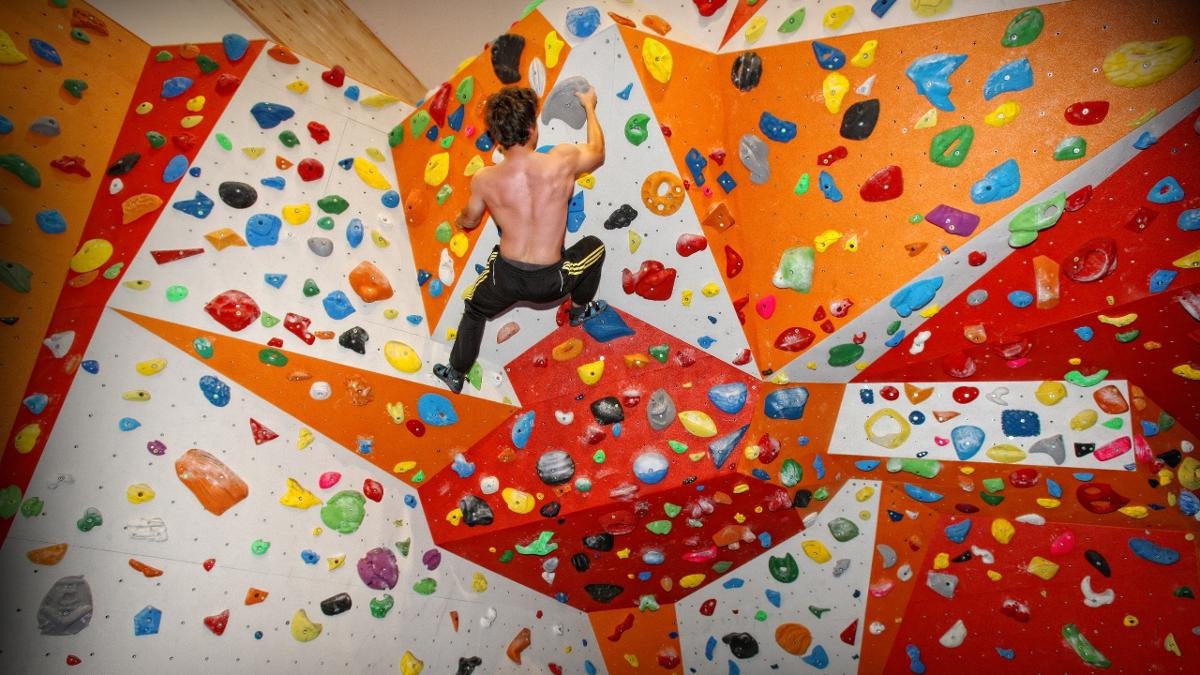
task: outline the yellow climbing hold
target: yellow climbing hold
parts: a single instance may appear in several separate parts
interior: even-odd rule
[[[1037,388],[1035,392],[1035,396],[1039,402],[1048,406],[1052,406],[1057,404],[1064,399],[1067,393],[1065,386],[1061,382],[1055,381],[1043,381]]]
[[[309,84],[303,79],[298,79],[289,83],[286,87],[289,90],[298,94],[303,94],[307,92],[309,88]]]
[[[396,463],[393,468],[393,472],[397,474],[403,474],[415,468],[417,464],[415,461],[407,460]]]
[[[747,44],[752,44],[761,38],[765,31],[767,21],[765,17],[760,14],[751,19],[747,24],[744,32],[744,36]]]
[[[585,384],[592,385],[596,384],[602,377],[604,370],[604,361],[602,359],[577,366],[577,372],[579,377]]]
[[[875,444],[888,449],[895,449],[904,443],[911,432],[911,426],[906,418],[893,409],[889,408],[883,408],[872,414],[864,423],[864,428],[868,440]],[[876,434],[875,426],[885,417],[892,422],[894,430],[889,433]]]
[[[342,566],[346,559],[346,554],[336,554],[327,558],[327,565],[330,572]]]
[[[188,100],[185,105],[187,110],[193,112],[200,112],[206,103],[206,99],[203,95],[199,95]]]
[[[279,499],[279,503],[288,507],[304,510],[322,503],[320,499],[294,479],[289,477],[287,480],[287,489],[284,495]]]
[[[1178,657],[1182,655],[1176,639],[1173,633],[1168,633],[1163,642],[1164,649]]]
[[[1188,380],[1200,380],[1200,370],[1186,363],[1175,366],[1171,369],[1173,373]]]
[[[1011,522],[1004,518],[996,518],[992,521],[990,529],[992,537],[999,543],[1005,545],[1009,544],[1015,534],[1015,528]]]
[[[501,491],[501,495],[508,508],[512,511],[519,514],[526,514],[532,511],[536,503],[536,501],[532,495],[523,491],[512,488],[505,488]]]
[[[1198,249],[1185,256],[1176,259],[1172,264],[1176,267],[1184,269],[1193,269],[1200,268],[1200,249]]]
[[[690,289],[682,289],[680,297],[681,305],[685,307],[690,307],[694,296],[694,291]]]
[[[709,282],[702,287],[701,291],[704,296],[710,298],[714,297],[720,293],[721,286],[714,282]]]
[[[202,115],[188,115],[180,119],[180,127],[187,129],[193,128],[199,125],[204,119]]]
[[[462,510],[457,507],[448,512],[444,519],[452,525],[456,527],[461,524],[463,516]]]
[[[663,84],[669,83],[673,69],[673,59],[671,53],[665,45],[654,38],[647,37],[643,39],[642,52],[643,63],[648,71],[655,80]]]
[[[849,252],[854,253],[858,251],[858,241],[857,236],[858,235],[854,234],[849,237],[843,243],[843,249]]]
[[[1121,316],[1113,317],[1102,314],[1097,316],[1098,321],[1104,324],[1116,327],[1123,327],[1128,325],[1137,320],[1138,316],[1136,313],[1128,313]]]
[[[449,169],[450,157],[448,152],[442,152],[434,155],[428,160],[424,169],[424,179],[425,183],[431,186],[436,186],[444,182],[448,175]]]
[[[453,235],[449,243],[449,250],[455,257],[462,258],[467,253],[469,246],[469,239],[466,234],[462,232],[458,232]]]
[[[265,153],[266,148],[262,146],[252,146],[248,147],[243,147],[242,151],[249,159],[257,159]]]
[[[463,175],[467,177],[471,177],[486,165],[483,160],[479,155],[474,155],[467,163],[464,169]]]
[[[145,115],[151,112],[154,107],[152,103],[148,101],[145,101],[138,104],[135,108],[135,113],[139,115]]]
[[[859,503],[864,502],[874,496],[875,490],[873,487],[868,485],[861,488],[855,493],[855,498]]]
[[[933,569],[938,570],[949,568],[950,563],[950,558],[948,553],[943,552],[936,554],[933,564]]]
[[[360,100],[361,105],[367,107],[378,108],[397,103],[401,100],[392,95],[381,93],[375,93]]]
[[[831,113],[839,113],[842,102],[849,90],[849,82],[847,78],[839,73],[833,71],[825,77],[822,87],[822,91],[826,108]]]
[[[389,402],[385,404],[385,410],[394,424],[401,424],[405,421],[406,415],[406,410],[404,404],[401,402]]]
[[[1014,121],[1020,112],[1020,106],[1014,101],[1006,101],[998,106],[996,109],[986,115],[984,119],[985,123],[991,126],[998,128],[1002,127]]]
[[[473,575],[471,584],[472,590],[476,593],[482,593],[486,591],[488,587],[488,583],[484,574],[480,572],[475,572]]]
[[[366,153],[370,159],[376,162],[385,162],[386,160],[385,156],[378,148],[374,147],[369,147],[366,149]]]
[[[389,308],[384,311],[384,317],[389,320],[392,320],[398,317],[399,313],[397,309],[393,308]]]
[[[807,540],[802,543],[802,549],[806,555],[816,563],[821,564],[828,562],[832,556],[824,544],[818,540]]]
[[[122,397],[124,400],[136,402],[143,402],[151,400],[151,394],[147,390],[130,390],[122,393]]]
[[[851,65],[864,68],[873,64],[878,45],[878,41],[873,39],[864,42],[855,55],[850,61]]]
[[[384,355],[389,364],[401,372],[412,373],[418,372],[422,366],[422,362],[419,356],[412,347],[403,342],[395,340],[390,340],[384,344]]]
[[[1115,85],[1126,87],[1141,87],[1160,81],[1177,71],[1191,59],[1194,49],[1193,40],[1184,34],[1157,41],[1136,41],[1123,44],[1106,56],[1101,67],[1106,78]]]
[[[155,491],[147,484],[143,483],[136,483],[128,486],[126,492],[126,497],[129,502],[133,504],[139,504],[147,502],[153,499],[156,495]]]
[[[1027,565],[1027,572],[1047,581],[1052,580],[1059,570],[1059,565],[1051,561],[1039,556],[1034,556]]]
[[[1077,431],[1083,431],[1093,426],[1098,420],[1098,413],[1092,409],[1085,409],[1072,417],[1069,423],[1071,429]]]
[[[391,185],[376,165],[366,158],[358,157],[354,157],[353,167],[356,173],[362,181],[370,187],[379,190],[385,190],[390,189]]]
[[[558,64],[560,55],[565,43],[555,30],[551,30],[546,36],[543,43],[545,56],[545,65],[547,69],[554,69]]]
[[[633,230],[628,230],[628,244],[630,253],[635,253],[641,245],[643,239],[641,235]]]
[[[998,571],[988,569],[986,573],[989,579],[993,581],[998,581],[1002,579],[1002,576]]]
[[[167,360],[160,357],[139,362],[135,366],[136,371],[140,374],[146,376],[154,375],[163,371],[167,364]]]
[[[1062,500],[1046,497],[1036,499],[1036,503],[1040,506],[1049,509],[1060,507]]]
[[[585,172],[575,182],[581,187],[588,189],[592,189],[595,187],[596,181],[593,174]]]
[[[843,235],[840,231],[828,229],[814,237],[814,247],[817,252],[823,253],[832,245],[841,239]]]
[[[299,431],[296,444],[298,450],[302,450],[308,447],[315,439],[315,437],[311,430],[301,427],[300,431]]]
[[[1141,519],[1145,518],[1149,515],[1149,511],[1146,506],[1138,505],[1128,505],[1118,509],[1119,512],[1128,517],[1136,519]]]
[[[387,239],[379,229],[373,229],[371,233],[372,243],[378,248],[387,248],[390,244],[389,240]]]
[[[110,259],[114,251],[112,244],[106,239],[91,239],[84,242],[79,249],[71,258],[69,262],[70,269],[74,272],[81,273],[92,271],[97,269]]]
[[[311,207],[307,204],[292,204],[290,205],[285,205],[282,210],[282,216],[285,221],[292,225],[302,225],[311,217]]]
[[[681,588],[695,588],[702,584],[706,577],[705,573],[695,573],[684,576],[678,581]]]
[[[921,129],[930,128],[936,125],[938,121],[938,116],[937,109],[931,108],[921,116],[914,125],[915,129]]]
[[[853,15],[856,9],[851,5],[839,5],[828,10],[825,14],[822,21],[823,25],[832,30],[839,30]]]
[[[413,655],[410,651],[406,650],[400,659],[399,666],[402,675],[420,675],[424,667],[424,663]]]
[[[0,30],[0,64],[9,65],[14,65],[23,63],[28,61],[28,57],[18,49],[15,43],[11,37],[7,32]]]
[[[290,627],[291,633],[294,639],[300,642],[308,642],[317,638],[320,634],[322,630],[322,624],[315,623],[310,620],[303,609],[298,609],[292,617]]]
[[[695,436],[702,438],[714,437],[717,433],[716,423],[709,415],[702,411],[696,410],[689,410],[678,413],[677,417],[687,431]]]
[[[946,11],[952,6],[952,0],[911,0],[911,10],[918,16],[925,18],[933,17]]]
[[[1021,461],[1026,458],[1026,453],[1018,447],[1010,444],[998,444],[987,450],[985,454],[994,461],[1002,463],[1013,463]]]

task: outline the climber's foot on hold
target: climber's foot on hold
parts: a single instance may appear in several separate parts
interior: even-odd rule
[[[433,368],[434,375],[440,379],[452,392],[457,394],[461,392],[464,383],[465,375],[460,373],[450,366],[442,364],[435,364]]]
[[[607,307],[606,301],[602,300],[593,300],[582,306],[578,307],[572,307],[569,311],[569,321],[571,326],[579,326],[602,313]]]

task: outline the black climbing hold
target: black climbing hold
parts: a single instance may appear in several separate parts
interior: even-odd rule
[[[756,52],[748,51],[738,56],[733,63],[731,75],[731,80],[734,86],[741,91],[749,91],[753,89],[759,84],[762,73],[762,59]]]
[[[606,532],[596,534],[588,535],[583,538],[583,544],[589,548],[600,551],[610,551],[613,547],[614,543],[614,539],[613,535]]]
[[[118,160],[107,169],[106,173],[110,176],[120,176],[129,173],[139,161],[141,156],[139,153],[133,152],[125,155]]]
[[[248,208],[254,204],[257,200],[257,192],[253,187],[245,183],[233,181],[228,181],[220,184],[218,188],[218,193],[220,198],[224,203],[233,208],[242,209]]]
[[[960,563],[967,562],[973,559],[973,553],[969,550],[967,550],[952,559],[953,562]]]
[[[742,632],[740,633],[728,633],[722,637],[722,642],[728,644],[732,653],[736,658],[743,659],[751,658],[758,654],[759,650],[759,646],[756,639],[752,635]]]
[[[475,656],[470,657],[460,657],[456,675],[472,675],[475,669],[482,664],[482,658]]]
[[[590,566],[590,557],[584,553],[576,553],[571,558],[571,564],[578,572],[584,572],[588,570]]]
[[[795,494],[793,501],[793,507],[798,508],[806,508],[811,501],[813,494],[811,490],[805,489],[798,489]]]
[[[1183,598],[1194,599],[1195,597],[1194,593],[1190,587],[1186,586],[1179,586],[1172,592],[1175,597]]]
[[[567,452],[560,450],[551,450],[541,455],[537,461],[536,470],[539,478],[548,485],[559,485],[570,481],[575,472],[575,465],[573,460]],[[554,512],[550,517],[557,514],[557,507]]]
[[[459,502],[459,507],[463,515],[463,520],[468,526],[485,525],[493,524],[494,514],[490,506],[483,499],[471,494],[462,497]]]
[[[604,223],[605,230],[611,230],[629,227],[633,221],[638,215],[638,211],[629,204],[623,204],[608,217]]]
[[[1076,457],[1084,457],[1095,451],[1095,443],[1074,443],[1074,450]]]
[[[500,36],[493,41],[491,48],[491,57],[493,69],[498,79],[504,84],[513,84],[521,80],[520,64],[521,54],[525,45],[525,40],[523,36],[507,33]]]
[[[0,323],[11,326],[16,324],[19,320],[19,316],[2,316],[0,319]]]
[[[560,511],[561,507],[560,503],[556,501],[552,501],[543,505],[539,511],[540,515],[547,518],[553,518],[557,516]]]
[[[623,587],[614,584],[602,583],[586,584],[583,589],[596,601],[602,603],[609,603],[624,591]]]
[[[844,114],[840,130],[840,135],[849,140],[864,140],[870,136],[874,130],[877,123],[880,111],[880,104],[878,99],[870,99],[857,102],[848,108]]]
[[[1168,466],[1173,469],[1178,467],[1182,460],[1182,452],[1178,449],[1171,449],[1156,456],[1161,460]]]
[[[366,342],[370,340],[368,333],[361,326],[354,326],[341,334],[338,341],[341,346],[361,354],[365,354],[365,348]]]
[[[334,616],[345,612],[351,609],[352,605],[351,597],[347,593],[343,592],[322,600],[320,604],[321,610],[326,616]]]
[[[1111,576],[1111,569],[1108,562],[1099,552],[1092,549],[1089,549],[1084,552],[1085,559],[1106,578]]]
[[[614,396],[609,396],[597,400],[592,403],[590,407],[592,413],[597,422],[602,425],[608,425],[625,420],[624,419],[623,409],[619,400]]]

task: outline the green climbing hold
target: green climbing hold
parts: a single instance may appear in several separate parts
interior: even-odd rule
[[[656,611],[661,608],[654,595],[650,594],[640,596],[638,604],[638,609],[643,612],[648,611]]]
[[[261,363],[277,367],[284,367],[288,362],[288,357],[279,350],[274,348],[265,348],[259,351],[258,357]]]
[[[11,154],[0,155],[0,168],[7,170],[15,175],[28,185],[32,187],[37,188],[41,186],[41,179],[40,174],[34,166],[18,154],[10,153]]]
[[[981,499],[990,506],[997,506],[1004,501],[1004,496],[985,491],[980,493]]]
[[[409,125],[412,138],[417,138],[423,135],[429,125],[431,118],[427,110],[421,109],[416,112],[412,117]]]
[[[1010,21],[1001,40],[1002,47],[1020,47],[1031,43],[1040,35],[1044,26],[1044,17],[1040,9],[1033,7],[1020,12]]]
[[[860,532],[856,524],[849,520],[843,517],[838,517],[831,520],[828,524],[828,528],[832,536],[839,542],[845,543],[852,540],[858,536]]]
[[[420,580],[413,585],[413,590],[420,595],[431,595],[436,591],[437,587],[436,580],[427,577]]]
[[[666,363],[669,356],[669,345],[665,344],[659,344],[657,345],[653,345],[648,348],[649,355],[660,363]]]
[[[300,144],[300,140],[294,132],[290,130],[286,130],[277,135],[280,141],[286,148],[293,148]]]
[[[649,116],[643,113],[635,113],[629,117],[624,127],[624,133],[627,140],[636,147],[642,144],[648,137],[647,125],[650,119]]]
[[[302,292],[305,297],[313,297],[320,294],[320,289],[313,278],[307,278],[303,285]]]
[[[514,557],[514,553],[511,549],[507,549],[503,551],[498,559],[502,563],[508,563],[512,561]]]
[[[351,534],[357,531],[365,516],[365,497],[361,492],[350,490],[343,490],[331,497],[321,510],[320,515],[322,522],[331,529],[344,534]]]
[[[7,519],[13,517],[18,510],[20,506],[22,494],[20,488],[15,485],[10,485],[0,491],[0,519]]]
[[[916,224],[921,222],[925,217],[919,213],[915,213],[909,216],[908,221],[911,224]]]
[[[125,263],[123,262],[117,262],[106,268],[102,275],[106,280],[115,280],[121,273]]]
[[[1060,192],[1054,197],[1043,202],[1031,204],[1022,209],[1009,223],[1008,228],[1010,232],[1009,245],[1015,248],[1023,247],[1034,242],[1037,238],[1039,232],[1052,226],[1060,219],[1065,210],[1066,192]]]
[[[1100,369],[1091,375],[1085,376],[1078,370],[1071,370],[1063,376],[1065,380],[1074,385],[1085,388],[1089,388],[1098,384],[1108,377],[1109,371],[1106,369]]]
[[[146,137],[152,148],[157,149],[163,147],[166,142],[165,136],[157,131],[152,130],[147,132],[146,133]]]
[[[326,213],[334,215],[341,215],[349,206],[349,202],[340,195],[334,194],[325,196],[318,200],[317,204],[320,209]]]
[[[211,58],[204,54],[201,54],[196,57],[195,61],[198,67],[203,74],[210,74],[214,72],[219,68],[219,64]]]
[[[666,502],[663,507],[664,513],[670,518],[674,518],[682,511],[682,507],[672,503]]]
[[[335,226],[335,222],[332,217],[328,216],[323,216],[318,219],[316,224],[320,229],[325,230],[332,230]]]
[[[1110,429],[1117,430],[1123,428],[1124,424],[1124,420],[1119,417],[1115,417],[1109,419],[1102,423],[1102,427],[1103,426]]]
[[[167,62],[173,59],[172,53],[166,50],[161,50],[155,54],[155,58],[156,62],[162,63]]]
[[[801,465],[792,458],[786,458],[782,464],[780,470],[780,480],[783,486],[790,488],[798,484],[803,479],[803,469]]]
[[[85,32],[78,28],[75,28],[70,31],[70,36],[77,41],[84,44],[90,44],[91,40],[90,36]]]
[[[1053,159],[1061,161],[1067,161],[1081,159],[1085,157],[1087,153],[1087,142],[1083,137],[1077,136],[1071,136],[1063,139],[1056,147],[1053,154]]]
[[[388,134],[388,139],[389,147],[393,148],[402,143],[404,138],[404,123],[402,122],[391,129]]]
[[[466,381],[473,385],[478,391],[482,386],[482,368],[478,362],[474,363],[465,376]]]
[[[452,146],[455,137],[453,135],[449,135],[441,138],[438,143],[442,149],[448,150]]]
[[[733,567],[732,561],[722,560],[712,564],[711,569],[717,574],[723,574]]]
[[[394,598],[389,594],[385,594],[380,598],[372,598],[369,603],[371,613],[373,617],[383,619],[390,611],[394,605]]]
[[[1179,586],[1173,592],[1174,597],[1194,599],[1195,597],[1194,593],[1190,587],[1186,586]]]
[[[34,496],[28,498],[21,503],[20,510],[21,514],[27,518],[35,517],[41,514],[43,510],[44,504],[40,498]]]
[[[460,103],[464,105],[469,102],[473,95],[475,84],[475,80],[473,76],[468,76],[461,81],[457,87],[455,93],[456,100]]]
[[[655,520],[646,524],[646,529],[654,534],[663,535],[669,534],[672,528],[672,522],[669,520]]]
[[[972,144],[974,137],[973,128],[969,125],[960,125],[948,129],[935,135],[931,142],[929,154],[931,161],[938,165],[951,168],[960,166],[965,160]]]
[[[678,454],[681,454],[687,451],[688,447],[687,445],[677,440],[668,440],[668,445],[671,449],[673,451]]]
[[[820,619],[824,613],[830,611],[830,608],[822,608],[809,605],[808,609],[816,618]]]
[[[1115,335],[1115,339],[1119,342],[1124,343],[1129,343],[1136,339],[1140,334],[1140,330],[1135,328],[1128,331],[1119,332]]]
[[[417,471],[417,473],[413,475],[412,480],[413,484],[419,484],[423,482],[426,477],[423,469]]]
[[[406,557],[409,555],[411,547],[411,538],[407,538],[401,541],[395,542],[395,546],[402,557]]]
[[[797,195],[805,195],[809,189],[811,180],[809,174],[805,171],[799,178],[794,188],[794,193]]]
[[[435,197],[438,204],[443,205],[453,193],[453,188],[448,183],[442,185],[437,192]]]
[[[841,367],[853,364],[864,354],[864,346],[852,342],[834,346],[829,350],[828,365],[835,367]]]
[[[830,494],[827,487],[822,486],[816,489],[813,493],[813,499],[817,501],[824,501],[829,500]]]
[[[593,461],[597,464],[603,464],[606,460],[606,454],[603,449],[599,449],[593,453],[592,457]]]
[[[779,26],[777,31],[782,34],[788,34],[796,32],[802,25],[805,19],[806,11],[803,7],[790,14]]]
[[[435,239],[438,243],[447,244],[451,239],[453,231],[449,221],[443,221],[436,226],[434,234],[435,235]]]
[[[905,472],[925,478],[933,478],[940,472],[941,466],[940,462],[935,459],[923,458],[904,458],[894,457],[888,459],[886,468],[889,473]]]
[[[760,622],[765,621],[768,617],[767,613],[763,610],[758,610],[755,615],[755,619]]]
[[[886,328],[886,333],[889,337],[893,335],[898,331],[901,326],[901,322],[899,320],[895,320]]]
[[[76,524],[79,531],[84,532],[88,532],[95,528],[103,525],[103,519],[99,510],[94,507],[88,507],[81,518],[77,520]],[[0,517],[6,518],[10,517],[14,514],[6,508],[5,511],[0,513]]]
[[[770,556],[768,560],[768,569],[772,577],[777,581],[781,583],[792,583],[798,578],[799,574],[798,564],[791,553],[787,553],[781,557]]]
[[[279,324],[279,318],[263,310],[260,315],[260,322],[262,326],[269,328]]]
[[[256,556],[262,556],[270,549],[270,542],[262,539],[255,539],[251,545],[251,552]]]
[[[548,530],[541,532],[536,540],[527,545],[515,545],[516,552],[525,555],[531,555],[544,556],[558,549],[558,544],[549,541],[554,537],[555,532]]]
[[[1111,666],[1111,662],[1087,640],[1075,624],[1064,624],[1062,631],[1063,637],[1081,659],[1087,664],[1100,668],[1107,668]]]
[[[88,85],[85,81],[77,79],[66,79],[63,83],[63,88],[70,94],[77,99],[81,99],[85,90],[87,90]]]
[[[209,359],[213,356],[214,350],[213,344],[209,338],[203,336],[193,339],[193,349],[199,356],[205,359]]]
[[[220,147],[225,150],[228,151],[232,150],[233,145],[231,140],[224,134],[218,132],[215,137]]]
[[[519,19],[524,19],[539,7],[543,0],[530,0],[522,10],[519,16]]]
[[[983,489],[990,493],[998,493],[1003,491],[1006,486],[1003,479],[998,477],[990,477],[982,480]]]
[[[178,302],[184,299],[188,296],[189,292],[185,286],[179,285],[172,285],[166,289],[165,293],[166,299],[170,302]]]
[[[1175,426],[1176,421],[1174,417],[1164,411],[1160,413],[1157,424],[1160,432],[1164,432],[1168,431]]]

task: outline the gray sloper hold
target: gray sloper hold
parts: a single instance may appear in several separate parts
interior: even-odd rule
[[[1038,453],[1050,456],[1057,465],[1061,465],[1065,461],[1066,453],[1065,443],[1061,434],[1056,435],[1041,439],[1035,442],[1029,449],[1030,454]]]
[[[561,81],[553,89],[543,104],[541,116],[541,124],[548,124],[550,120],[560,119],[573,129],[581,129],[587,122],[586,112],[575,94],[586,91],[592,86],[583,76],[574,76]]]
[[[570,481],[575,473],[575,464],[569,453],[562,450],[552,450],[542,454],[537,461],[536,469],[539,479],[547,485],[559,485]]]
[[[64,636],[77,634],[89,625],[93,612],[92,597],[90,587],[83,576],[69,576],[58,579],[45,594],[37,613],[38,626],[42,635],[57,636]]]
[[[898,559],[898,556],[894,548],[887,544],[878,544],[876,548],[881,558],[881,564],[883,569],[887,569],[895,565]]]
[[[836,578],[841,576],[848,571],[851,563],[851,560],[847,558],[843,558],[836,561],[833,571],[833,576]]]
[[[739,144],[739,158],[742,163],[751,173],[750,181],[754,184],[764,184],[770,179],[770,167],[768,161],[769,150],[765,141],[754,134],[748,133],[741,137]]]
[[[57,136],[61,134],[61,127],[57,119],[51,116],[42,116],[33,121],[29,126],[30,131],[44,136],[51,137]]]
[[[926,585],[932,590],[938,594],[948,599],[953,599],[959,580],[956,575],[930,571],[927,575]]]
[[[672,425],[676,417],[676,408],[672,399],[665,389],[660,388],[651,395],[646,408],[648,420],[652,430],[661,431]]]
[[[329,238],[323,237],[310,237],[307,242],[308,246],[312,252],[321,257],[327,257],[333,253],[333,243]]]
[[[463,520],[468,526],[489,525],[493,523],[494,518],[494,514],[491,508],[483,499],[471,494],[467,494],[460,498],[459,507],[463,515]]]

